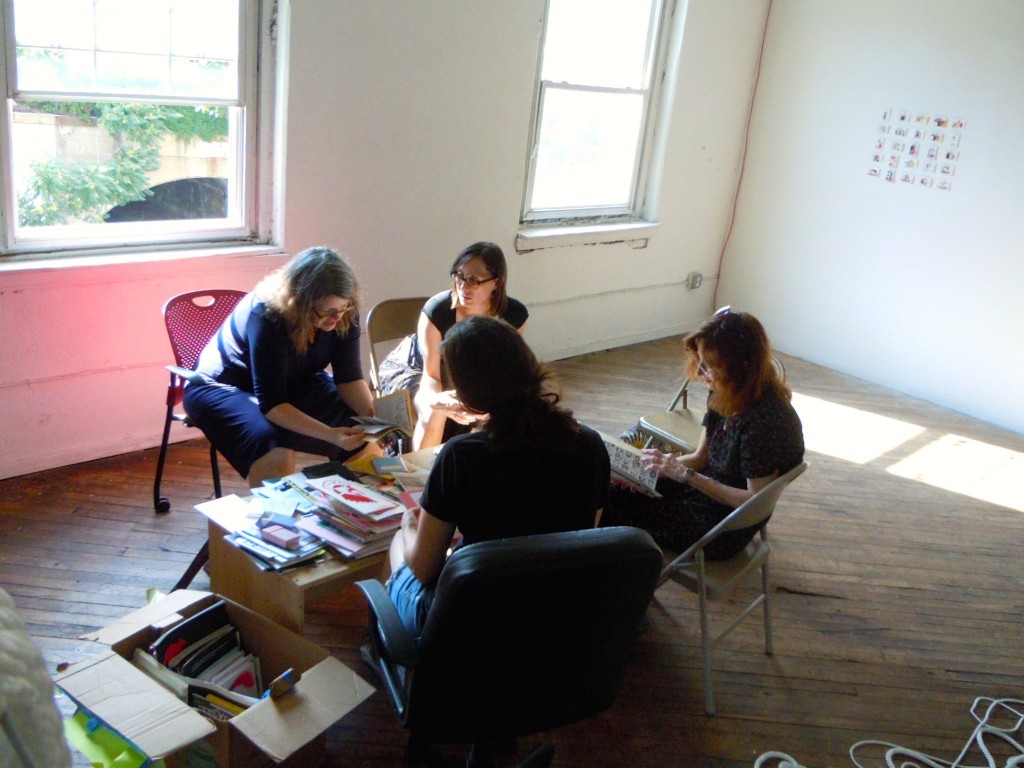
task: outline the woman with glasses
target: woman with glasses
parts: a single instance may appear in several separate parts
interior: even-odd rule
[[[662,498],[654,498],[620,487],[613,487],[602,525],[630,525],[646,529],[663,549],[683,551],[760,489],[802,461],[804,446],[801,421],[791,404],[791,393],[773,363],[771,346],[761,323],[752,315],[723,308],[684,340],[687,376],[702,379],[709,387],[708,407],[696,450],[684,456],[644,449],[643,465],[657,469],[659,477],[656,488]],[[705,553],[708,559],[728,559],[743,549],[761,525],[725,533],[714,540]]]
[[[355,427],[351,417],[373,415],[373,398],[363,375],[360,352],[359,287],[350,264],[334,250],[324,246],[306,249],[264,279],[237,306],[203,350],[196,368],[204,383],[190,383],[185,389],[183,405],[190,419],[253,488],[266,479],[294,473],[296,450],[341,460],[357,452],[366,441],[361,427]]]
[[[438,445],[477,421],[478,415],[467,412],[444,381],[439,352],[441,341],[455,323],[471,316],[487,316],[500,318],[522,332],[528,317],[526,306],[506,294],[507,264],[501,248],[492,242],[477,242],[464,249],[455,260],[450,271],[453,286],[427,300],[421,312],[416,333],[404,340],[380,365],[379,378],[382,396],[405,388],[411,392],[417,415],[414,443],[416,449]]]

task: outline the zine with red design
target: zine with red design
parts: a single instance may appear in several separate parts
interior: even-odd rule
[[[347,480],[339,475],[326,476],[328,477],[307,479],[307,485],[323,492],[335,502],[339,503],[352,512],[365,516],[373,520],[382,520],[402,512],[401,506],[389,497],[362,484]]]

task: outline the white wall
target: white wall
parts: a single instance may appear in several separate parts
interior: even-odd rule
[[[663,226],[645,250],[620,245],[560,248],[517,255],[513,247],[521,200],[535,67],[542,24],[543,0],[439,0],[435,2],[291,0],[282,4],[285,29],[290,25],[285,155],[284,248],[292,252],[321,242],[340,248],[354,263],[370,304],[388,296],[429,293],[444,288],[449,265],[461,247],[481,238],[499,242],[511,265],[510,292],[531,307],[527,338],[542,357],[550,359],[687,330],[711,310],[714,279],[692,293],[681,284],[690,270],[715,275],[736,182],[754,68],[766,11],[766,0],[691,0],[659,213]],[[159,309],[172,294],[208,285],[248,289],[281,258],[230,255],[110,266],[0,270],[0,478],[156,445],[159,441],[168,349]]]
[[[1024,376],[1024,305],[1020,300],[1024,279],[1024,141],[1024,4],[1016,0],[828,0],[774,0],[734,233],[729,244],[719,299],[758,313],[782,350],[1023,432],[1024,412],[1020,391]],[[881,112],[889,107],[966,119],[956,173],[947,192],[887,182],[866,175]]]
[[[320,0],[291,0],[292,45],[290,79],[286,245],[292,250],[313,242],[336,243],[348,253],[365,281],[372,302],[388,296],[430,293],[447,287],[447,271],[461,248],[478,239],[494,240],[504,248],[511,264],[510,293],[528,304],[531,314],[527,337],[540,356],[550,359],[678,332],[705,316],[711,304],[710,288],[691,295],[681,284],[689,270],[715,274],[732,194],[766,4],[759,1],[720,3],[707,0],[690,1],[688,26],[661,200],[662,230],[643,251],[620,245],[561,248],[516,255],[514,241],[521,204],[536,63],[542,26],[543,0],[506,0],[484,4],[468,0],[421,4],[392,0],[369,3],[331,3]]]

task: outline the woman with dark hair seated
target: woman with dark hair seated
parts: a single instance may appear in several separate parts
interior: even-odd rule
[[[517,536],[594,528],[609,492],[609,458],[598,433],[574,420],[571,413],[557,405],[559,397],[548,388],[549,377],[518,332],[505,321],[479,315],[455,324],[441,343],[440,351],[461,404],[480,418],[475,431],[453,437],[439,450],[421,498],[421,509],[407,511],[390,549],[391,576],[386,585],[407,629],[418,638],[432,601],[434,587],[458,527],[464,544]]]
[[[662,548],[682,552],[754,494],[803,460],[804,446],[801,421],[791,404],[791,393],[773,364],[771,347],[763,326],[754,316],[725,307],[684,340],[689,378],[703,380],[709,387],[708,407],[696,451],[682,456],[645,449],[644,465],[659,470],[657,489],[663,498],[654,498],[614,486],[601,524],[634,526],[646,529]],[[728,532],[715,539],[705,552],[708,559],[727,559],[742,550],[758,530],[759,526]]]
[[[450,270],[451,288],[435,295],[426,302],[420,315],[416,332],[401,342],[380,365],[379,376],[381,395],[404,389],[409,390],[417,413],[413,447],[420,449],[438,445],[456,434],[467,431],[474,418],[455,397],[442,370],[439,351],[441,340],[455,323],[471,316],[487,316],[503,319],[522,332],[528,317],[528,310],[521,302],[507,295],[508,268],[502,249],[494,243],[481,240],[464,248],[455,259]]]

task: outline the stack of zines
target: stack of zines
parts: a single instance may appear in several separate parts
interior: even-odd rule
[[[388,549],[395,532],[400,526],[404,507],[389,496],[356,482],[348,480],[337,474],[325,477],[308,479],[306,483],[319,503],[313,513],[296,522],[301,529],[320,538],[345,557],[359,558]]]
[[[135,651],[133,663],[161,683],[181,699],[207,716],[219,720],[227,720],[258,702],[263,690],[259,659],[243,650],[238,632],[228,619],[226,602],[220,601],[173,627],[154,641],[146,652],[140,648]]]
[[[316,536],[299,530],[299,544],[293,549],[288,549],[272,543],[264,539],[259,527],[254,525],[229,534],[226,539],[252,556],[263,570],[279,570],[306,563],[317,558],[325,553],[323,542]]]

